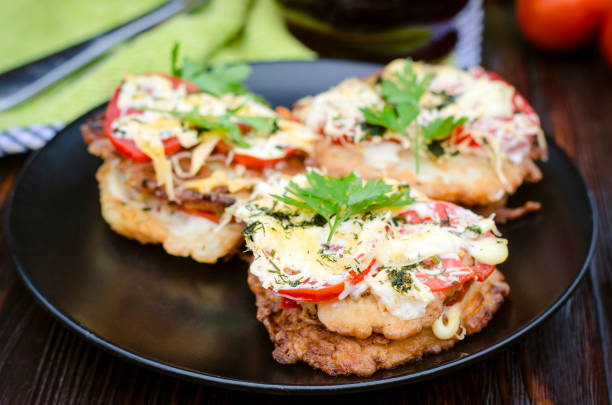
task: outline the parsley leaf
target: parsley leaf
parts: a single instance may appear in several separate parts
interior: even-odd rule
[[[205,64],[185,58],[180,67],[178,61],[179,45],[177,42],[172,49],[171,58],[171,69],[173,76],[181,78],[192,83],[197,86],[200,90],[218,97],[226,93],[243,94],[250,94],[243,81],[249,77],[251,73],[251,67],[247,64],[232,64],[222,63],[207,67]]]
[[[354,173],[341,178],[326,176],[312,170],[306,174],[309,185],[305,187],[301,187],[292,180],[286,188],[284,195],[271,195],[275,198],[287,204],[318,214],[323,217],[330,227],[330,232],[327,239],[329,245],[339,224],[353,216],[384,208],[404,206],[412,203],[413,199],[410,195],[410,187],[402,186],[397,192],[393,192],[393,187],[382,180],[370,180],[364,183],[362,179]]]
[[[467,118],[463,117],[456,120],[452,115],[444,119],[437,118],[426,125],[422,127],[424,138],[426,143],[436,140],[442,140],[446,138],[451,134],[453,130],[467,121]]]
[[[238,122],[251,126],[254,130],[264,132],[272,132],[276,126],[276,117],[258,117],[246,116],[238,114],[233,111],[229,111],[220,116],[208,116],[200,114],[195,109],[189,112],[183,112],[172,110],[153,110],[169,114],[194,126],[208,130],[219,130],[227,136],[225,140],[237,146],[245,148],[249,148],[250,144],[247,143]]]
[[[403,74],[395,73],[394,77],[396,81],[386,80],[382,80],[381,85],[381,93],[383,97],[388,103],[397,105],[406,103],[418,107],[419,101],[429,87],[432,79],[432,75],[427,75],[420,81],[413,69],[413,60],[407,59],[404,67]]]
[[[362,114],[363,112],[365,118],[365,122],[372,125],[382,126],[401,133],[404,129],[400,124],[398,115],[394,108],[386,104],[382,110],[376,110],[369,108],[361,108]]]

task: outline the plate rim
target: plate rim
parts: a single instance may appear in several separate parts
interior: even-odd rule
[[[136,365],[174,377],[185,379],[219,388],[271,394],[338,394],[384,388],[413,383],[461,369],[469,365],[487,358],[518,341],[554,314],[567,300],[583,279],[593,258],[597,243],[599,215],[593,194],[585,180],[583,174],[567,154],[565,150],[558,145],[553,138],[547,136],[547,141],[561,152],[561,156],[575,171],[586,192],[592,215],[592,230],[587,255],[577,276],[557,300],[542,313],[516,332],[496,343],[471,355],[421,371],[369,381],[323,385],[296,385],[276,384],[248,381],[198,372],[157,361],[123,348],[95,334],[56,308],[34,285],[27,275],[15,252],[13,236],[11,229],[11,220],[16,192],[26,172],[42,151],[74,127],[103,108],[108,102],[104,102],[81,115],[66,125],[44,146],[30,155],[22,166],[10,192],[6,205],[5,222],[6,242],[12,260],[22,281],[43,308],[66,326],[109,354],[115,355]],[[288,60],[250,63],[251,66],[293,64],[297,63],[306,64],[323,62],[377,66],[381,68],[380,64],[329,58],[320,58],[311,60]]]

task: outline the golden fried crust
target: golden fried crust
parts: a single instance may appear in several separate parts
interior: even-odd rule
[[[142,204],[137,204],[127,198],[120,199],[112,191],[113,186],[111,182],[113,162],[108,160],[98,170],[96,175],[99,185],[102,216],[115,232],[144,244],[149,243],[161,243],[166,251],[170,254],[178,256],[190,256],[197,261],[207,263],[214,263],[220,258],[236,252],[242,241],[241,234],[242,226],[235,223],[229,223],[216,230],[216,224],[201,218],[178,212],[166,203],[156,199],[157,205],[154,209],[144,210]],[[201,227],[189,226],[188,222],[199,221],[205,226]]]
[[[344,176],[354,171],[366,179],[387,177],[407,183],[415,187],[433,199],[438,199],[470,206],[485,206],[505,200],[506,196],[513,194],[524,181],[536,182],[543,178],[540,170],[531,159],[525,158],[521,164],[516,164],[509,161],[504,161],[502,170],[508,184],[504,186],[487,157],[469,155],[460,155],[445,159],[422,159],[420,163],[420,174],[416,176],[413,169],[415,165],[414,158],[409,152],[403,153],[401,165],[391,166],[385,169],[379,169],[366,163],[359,146],[350,144],[340,145],[334,144],[323,138],[315,145],[314,164],[333,176]]]
[[[326,329],[313,312],[311,306],[305,306],[301,309],[296,308],[286,309],[281,308],[281,298],[262,287],[256,276],[249,274],[248,283],[256,297],[257,319],[264,324],[275,346],[272,357],[281,364],[294,364],[300,360],[331,375],[350,375],[368,376],[380,369],[388,369],[431,353],[438,353],[451,347],[458,341],[457,337],[446,340],[439,340],[428,326],[404,339],[392,340],[378,334],[373,334],[367,338],[361,339],[351,336],[344,336]],[[501,273],[496,269],[485,282],[473,284],[463,298],[462,324],[467,335],[478,332],[486,326],[509,292],[509,287]]]

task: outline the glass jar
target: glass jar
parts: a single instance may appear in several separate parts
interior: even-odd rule
[[[483,16],[482,0],[440,0],[420,1],[398,0],[277,0],[290,31],[306,45],[322,56],[384,62],[400,57],[409,57],[434,61],[451,58],[454,63],[461,67],[480,64]]]

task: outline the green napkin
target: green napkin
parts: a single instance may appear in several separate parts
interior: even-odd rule
[[[0,129],[37,123],[69,122],[108,99],[124,73],[169,72],[171,48],[175,42],[180,42],[182,55],[200,61],[246,61],[314,58],[314,54],[289,34],[273,0],[211,0],[208,4],[195,12],[176,16],[153,29],[115,48],[98,60],[32,99],[10,110],[0,113]],[[121,0],[90,1],[86,0],[1,0],[3,11],[0,15],[0,47],[3,55],[12,55],[0,61],[0,70],[5,70],[76,42],[135,17],[162,3],[160,0],[140,0],[136,2]]]

